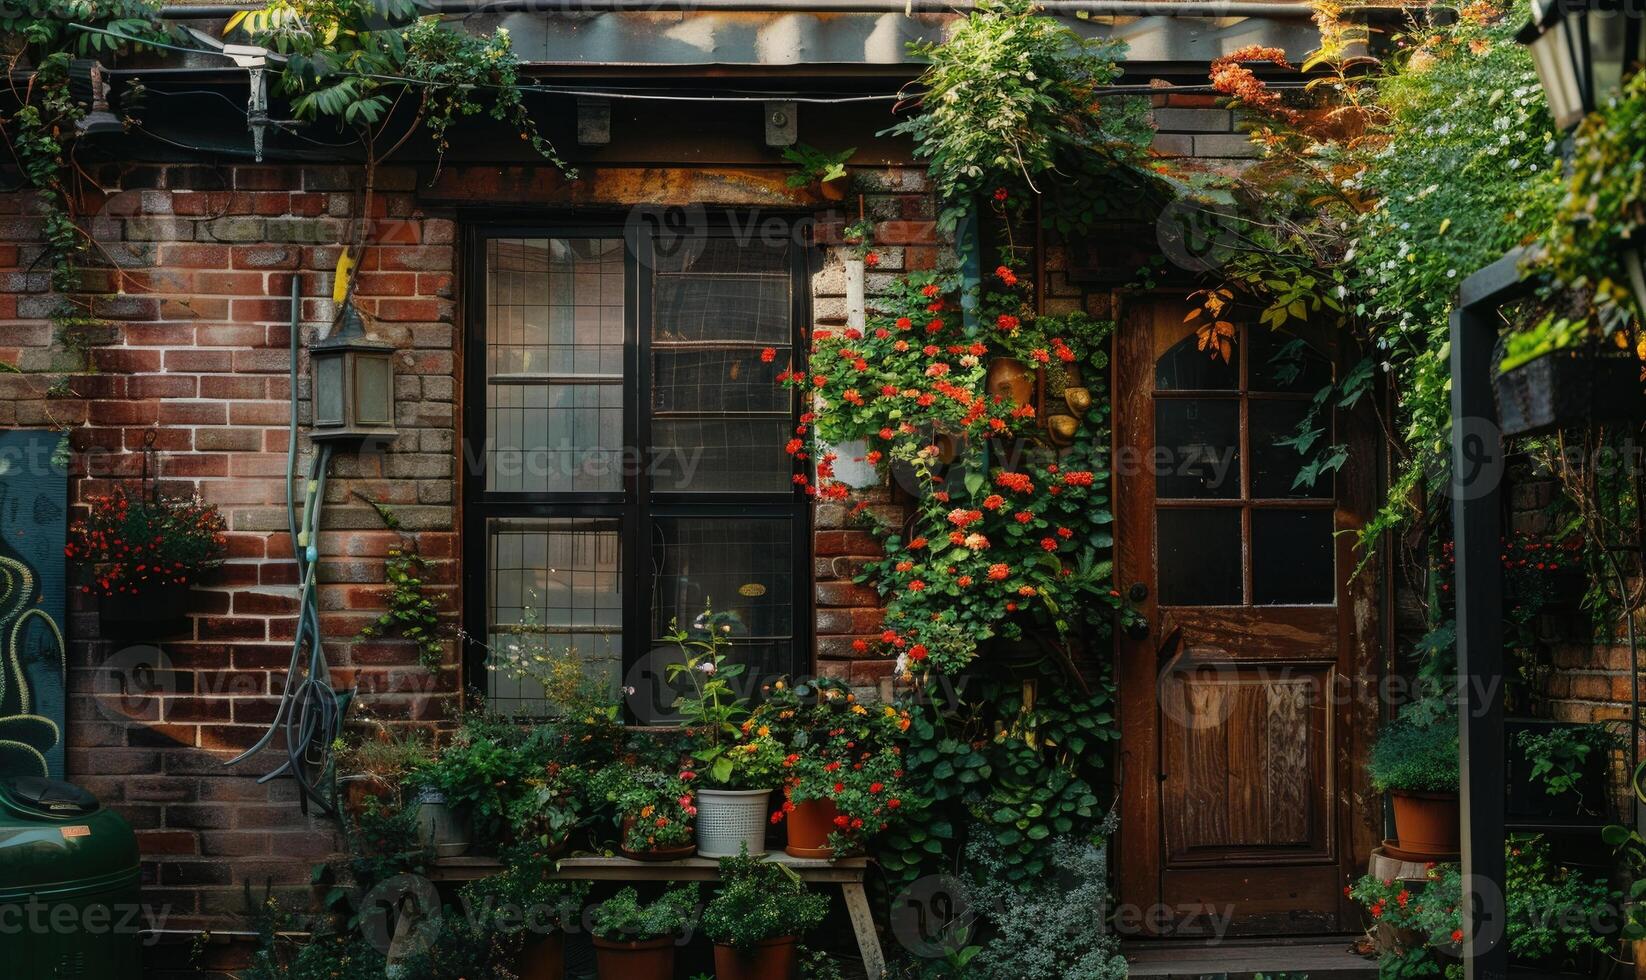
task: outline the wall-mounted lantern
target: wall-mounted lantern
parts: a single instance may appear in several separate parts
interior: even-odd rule
[[[326,338],[310,345],[313,417],[312,439],[317,440],[391,440],[395,435],[393,345],[367,338],[359,312],[347,300],[342,306],[336,326]]]
[[[1641,0],[1533,0],[1533,21],[1520,31],[1518,40],[1530,48],[1556,124],[1562,130],[1571,128],[1619,90],[1625,78],[1641,64],[1645,51]]]

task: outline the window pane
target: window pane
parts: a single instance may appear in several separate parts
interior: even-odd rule
[[[732,418],[656,419],[652,427],[653,458],[650,466],[652,490],[658,492],[780,492],[793,487],[793,463],[782,447],[792,435],[791,422],[786,418]]]
[[[1334,602],[1336,581],[1333,538],[1333,511],[1326,509],[1294,510],[1253,509],[1252,516],[1253,603],[1259,605],[1284,604],[1330,604]]]
[[[1152,463],[1156,468],[1156,492],[1162,498],[1234,499],[1240,497],[1239,402],[1232,399],[1157,399],[1155,436],[1157,451]]]
[[[660,636],[668,631],[671,620],[690,628],[708,607],[729,619],[733,628],[728,635],[732,640],[792,637],[794,626],[793,603],[794,587],[793,523],[789,518],[692,518],[657,518],[653,535],[657,588],[654,627]]]
[[[1239,605],[1243,596],[1242,569],[1241,511],[1238,507],[1216,508],[1160,509],[1157,513],[1157,548],[1160,603],[1164,605]]]
[[[499,492],[525,492],[610,491],[622,489],[623,387],[615,385],[565,385],[494,385],[489,394],[492,403],[488,409],[488,490]]]
[[[1305,401],[1253,399],[1248,405],[1252,461],[1252,495],[1257,498],[1309,497],[1328,498],[1333,495],[1333,481],[1330,474],[1323,475],[1310,483],[1294,488],[1293,484],[1308,458],[1292,447],[1276,445],[1278,440],[1291,438],[1308,411],[1310,403]],[[1316,448],[1329,440],[1329,432],[1317,440]]]
[[[757,236],[750,239],[709,238],[697,249],[680,249],[660,264],[655,279],[655,305],[652,332],[652,490],[663,492],[782,492],[793,489],[793,463],[783,448],[792,434],[792,392],[775,384],[776,373],[789,364],[794,333],[790,242]],[[759,358],[767,345],[776,351],[770,363]]]
[[[499,713],[546,714],[545,684],[566,676],[567,657],[581,667],[582,672],[615,696],[622,674],[622,588],[618,522],[600,519],[495,519],[488,521],[489,588],[488,639],[488,670],[490,707]],[[557,659],[562,673],[554,673]]]
[[[709,350],[680,349],[659,351],[654,358],[653,410],[660,413],[675,412],[719,414],[729,412],[777,412],[787,415],[790,405],[789,391],[776,383],[777,372],[786,369],[790,359],[790,348],[786,345],[776,349],[776,355],[770,363],[761,360],[760,349],[751,347]]]
[[[621,468],[625,301],[624,249],[621,239],[494,239],[487,241],[487,329],[488,490],[504,492],[567,492],[614,491],[621,488]]]
[[[1332,373],[1329,361],[1317,351],[1298,338],[1261,327],[1254,327],[1248,331],[1248,340],[1251,372],[1250,389],[1254,391],[1313,393],[1331,382]]]
[[[1156,365],[1156,388],[1160,390],[1236,390],[1239,386],[1239,363],[1242,355],[1240,342],[1233,343],[1230,359],[1226,361],[1198,348],[1198,337],[1193,332],[1159,358]]]
[[[656,283],[654,337],[656,341],[682,343],[732,341],[755,344],[786,344],[790,342],[791,306],[790,275],[752,277],[735,274],[721,275],[659,275]]]

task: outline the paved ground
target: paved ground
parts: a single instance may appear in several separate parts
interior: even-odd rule
[[[1131,966],[1131,977],[1137,980],[1235,980],[1261,973],[1274,980],[1277,974],[1307,975],[1310,980],[1377,980],[1376,960],[1353,953],[1350,949],[1353,936],[1328,941],[1294,944],[1283,941],[1230,941],[1212,947],[1167,943],[1150,944],[1142,942],[1127,944],[1123,950]]]

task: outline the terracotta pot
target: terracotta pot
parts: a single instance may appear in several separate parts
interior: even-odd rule
[[[990,396],[1001,395],[1020,405],[1033,405],[1036,377],[1036,371],[1017,358],[997,357],[990,360],[986,377],[986,391]]]
[[[763,941],[746,950],[739,950],[733,947],[715,944],[715,980],[791,980],[797,968],[796,937],[781,937]]]
[[[342,777],[338,780],[342,805],[345,812],[357,821],[365,812],[370,801],[385,803],[393,801],[397,795],[397,787],[384,777],[368,773],[359,773]]]
[[[565,936],[558,928],[546,934],[529,938],[518,956],[517,969],[520,980],[564,980],[564,956]]]
[[[1391,790],[1398,844],[1402,851],[1414,855],[1423,855],[1433,860],[1446,860],[1454,857],[1460,849],[1460,819],[1458,794],[1446,793]]]
[[[794,809],[786,815],[788,839],[784,850],[793,857],[831,859],[835,852],[828,844],[829,834],[835,829],[833,822],[839,811],[832,800],[818,799],[795,804]]]
[[[1636,940],[1631,943],[1634,965],[1634,977],[1638,980],[1646,980],[1646,940]]]
[[[676,943],[672,936],[640,942],[621,942],[591,937],[596,950],[597,969],[600,980],[669,980],[673,978]]]
[[[823,181],[814,181],[814,187],[818,195],[825,200],[836,202],[845,200],[847,193],[847,182],[845,178],[838,178],[833,180]]]

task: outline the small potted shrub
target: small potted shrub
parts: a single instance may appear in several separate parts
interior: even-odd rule
[[[514,972],[521,980],[562,980],[565,975],[565,933],[569,923],[576,923],[590,888],[589,882],[552,878],[549,865],[526,848],[508,848],[502,856],[504,871],[464,886],[460,905],[483,918],[475,924],[481,933],[496,933],[512,956]]]
[[[784,149],[783,158],[799,168],[786,177],[786,185],[794,190],[806,189],[825,200],[834,201],[844,200],[847,192],[847,178],[846,162],[855,152],[855,146],[830,155],[806,144],[799,144]]]
[[[590,927],[600,980],[672,980],[676,945],[692,926],[698,902],[699,890],[696,882],[688,885],[671,889],[650,904],[642,904],[635,889],[628,886],[592,910]]]
[[[704,910],[701,928],[715,946],[715,980],[788,980],[795,974],[798,938],[821,923],[828,911],[828,898],[811,892],[792,869],[745,855],[720,861],[721,887],[716,897]]]
[[[691,690],[677,698],[673,705],[687,726],[689,750],[696,768],[680,775],[696,789],[696,830],[698,854],[707,857],[728,857],[742,852],[763,854],[771,793],[781,784],[782,751],[765,726],[754,723],[746,698],[736,693],[730,682],[745,673],[745,665],[729,663],[723,638],[732,628],[723,618],[705,610],[702,630],[688,631],[677,628],[669,639],[680,648],[684,661],[667,666],[668,680],[689,679]]]
[[[647,766],[610,766],[596,776],[590,794],[612,806],[619,829],[618,849],[625,857],[645,861],[675,860],[692,856],[696,850],[694,823],[697,811],[692,788],[688,781]]]
[[[1450,860],[1459,851],[1460,831],[1458,792],[1459,778],[1459,744],[1455,717],[1448,723],[1446,715],[1432,724],[1420,724],[1402,717],[1384,728],[1372,750],[1368,768],[1374,789],[1392,796],[1397,842],[1403,860]]]
[[[226,553],[226,523],[216,507],[199,499],[164,496],[156,490],[134,495],[118,486],[109,496],[91,500],[88,515],[71,525],[64,555],[79,564],[81,593],[98,596],[100,617],[110,624],[155,623],[179,618],[186,608],[186,593],[204,573],[218,566]]]
[[[409,775],[429,762],[429,749],[425,739],[414,729],[409,730],[401,726],[381,726],[377,731],[354,742],[340,741],[336,758],[338,797],[344,812],[357,819],[370,800],[386,803],[399,800],[401,789]]]

